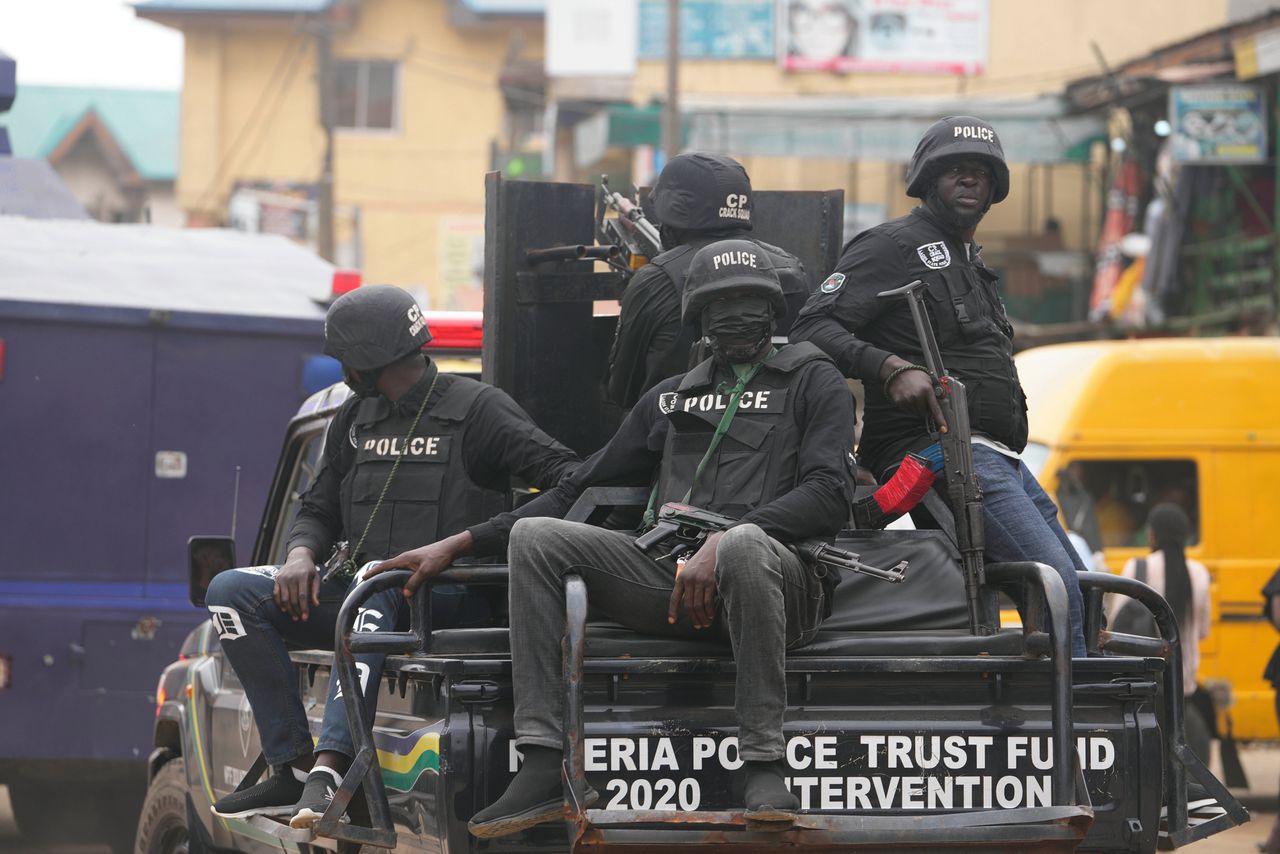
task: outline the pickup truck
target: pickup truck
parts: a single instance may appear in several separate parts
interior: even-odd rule
[[[492,841],[470,837],[466,821],[503,792],[517,768],[508,633],[504,627],[432,631],[421,595],[415,597],[408,632],[356,632],[359,605],[378,590],[401,584],[407,573],[387,572],[353,586],[339,616],[334,652],[294,650],[298,689],[317,733],[330,680],[340,679],[358,752],[330,808],[314,829],[296,830],[272,819],[222,820],[209,806],[223,794],[256,781],[264,770],[251,709],[208,624],[194,631],[159,680],[148,793],[136,841],[139,854],[332,849],[354,854],[363,846],[413,852],[642,852],[709,849],[745,851],[1062,851],[1147,852],[1186,845],[1248,820],[1248,814],[1184,744],[1181,646],[1176,621],[1164,600],[1139,582],[1102,573],[1083,573],[1088,657],[1070,659],[1066,592],[1058,574],[1040,563],[988,564],[976,598],[970,598],[954,538],[941,531],[848,530],[835,542],[875,567],[908,563],[901,585],[849,573],[838,586],[832,614],[813,643],[787,654],[786,756],[802,810],[793,825],[779,830],[752,825],[738,808],[733,656],[724,645],[640,636],[615,625],[590,622],[584,585],[573,575],[565,583],[565,820]],[[487,176],[484,378],[508,391],[544,429],[582,452],[599,447],[616,416],[597,396],[613,318],[593,316],[593,303],[617,297],[621,276],[595,270],[576,253],[545,253],[592,242],[594,190],[582,185],[510,181]],[[326,425],[346,394],[336,386],[310,397],[291,422],[250,560],[255,566],[283,563],[287,532],[318,459]],[[840,193],[757,193],[760,238],[796,249],[815,273],[830,269],[839,246]],[[1160,638],[1107,632],[1101,614],[1104,593],[1129,595],[1153,612]],[[648,497],[644,486],[586,490],[569,518],[601,524]],[[389,654],[374,721],[354,702],[359,679],[352,653],[376,649]],[[506,565],[454,565],[435,582],[504,586]],[[990,632],[999,593],[1019,604],[1021,624]],[[590,806],[574,799],[584,776],[602,797]],[[202,579],[192,570],[193,601],[200,601]],[[980,621],[970,612],[973,601],[984,602]]]
[[[260,817],[245,821],[219,819],[209,812],[212,801],[261,774],[258,739],[247,702],[208,622],[192,632],[159,681],[149,791],[139,824],[138,854],[226,850],[259,851],[369,845],[431,851],[642,851],[715,845],[763,851],[876,849],[1154,851],[1159,843],[1184,844],[1248,819],[1245,811],[1181,743],[1181,667],[1176,625],[1162,599],[1136,582],[1104,574],[1085,576],[1091,656],[1071,662],[1067,654],[1065,593],[1055,573],[1035,564],[987,565],[988,582],[1023,601],[1023,626],[988,636],[969,634],[955,548],[939,531],[849,531],[836,542],[874,565],[908,560],[907,582],[891,586],[861,575],[841,581],[833,614],[816,641],[788,656],[787,756],[803,812],[791,830],[757,831],[732,807],[736,767],[732,655],[717,644],[644,637],[607,624],[586,624],[586,602],[580,583],[566,587],[569,731],[566,776],[585,775],[602,797],[592,810],[569,803],[566,824],[535,828],[511,839],[481,842],[468,836],[466,819],[501,793],[520,762],[512,743],[510,661],[505,628],[429,631],[418,608],[409,633],[365,634],[353,632],[359,602],[405,576],[392,572],[357,585],[343,609],[338,653],[296,650],[297,682],[317,732],[330,678],[356,679],[351,651],[376,645],[391,651],[376,721],[354,718],[359,754],[338,801],[360,785],[346,822],[327,815],[329,838]],[[347,393],[337,385],[310,397],[290,424],[252,556],[254,564],[282,563],[286,533],[320,453],[326,424]],[[1132,594],[1156,614],[1163,640],[1112,635],[1100,626],[1102,591]],[[586,495],[573,516],[587,521],[644,496],[620,487]],[[452,567],[439,580],[501,585],[504,565]],[[1187,807],[1187,779],[1201,792]]]

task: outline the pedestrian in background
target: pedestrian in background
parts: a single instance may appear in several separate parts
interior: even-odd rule
[[[1147,536],[1151,551],[1145,558],[1131,558],[1120,571],[1123,576],[1143,581],[1166,599],[1175,615],[1182,643],[1183,690],[1190,712],[1185,718],[1187,744],[1201,759],[1207,761],[1212,731],[1212,704],[1207,695],[1195,696],[1199,690],[1196,679],[1200,657],[1199,644],[1208,637],[1210,629],[1210,575],[1204,565],[1186,557],[1185,548],[1191,537],[1191,522],[1181,507],[1172,503],[1161,503],[1153,507],[1147,518]],[[1113,622],[1124,600],[1117,596],[1109,614]],[[1211,717],[1206,720],[1206,708]]]

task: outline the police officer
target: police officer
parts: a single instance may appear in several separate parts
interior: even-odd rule
[[[486,518],[501,511],[512,475],[549,489],[580,462],[575,454],[541,431],[506,394],[482,382],[442,373],[420,348],[432,338],[417,302],[399,287],[366,286],[338,298],[327,311],[324,352],[341,361],[344,379],[354,394],[335,413],[326,434],[322,460],[291,528],[285,565],[227,571],[215,576],[206,597],[225,654],[241,681],[258,726],[265,759],[276,771],[262,783],[218,800],[213,809],[217,815],[242,818],[258,814],[289,816],[296,826],[308,826],[322,815],[354,751],[345,712],[334,678],[313,763],[312,740],[286,643],[332,649],[337,616],[357,566],[431,542],[439,555],[497,554],[506,541]],[[435,590],[431,606],[433,626],[480,625],[490,620],[485,602],[460,590]],[[389,591],[370,600],[357,617],[357,631],[390,630],[407,617],[406,599],[419,584]],[[371,715],[376,703],[383,656],[360,655],[356,662]],[[324,574],[316,566],[345,538],[349,553],[329,562],[337,571]]]
[[[836,269],[805,305],[792,330],[792,340],[813,342],[830,356],[847,376],[864,381],[865,414],[858,461],[882,479],[907,451],[915,451],[933,443],[925,418],[944,424],[923,359],[922,348],[905,300],[877,300],[877,293],[921,278],[926,284],[928,310],[946,368],[967,386],[975,468],[982,489],[987,559],[994,561],[1036,560],[1052,566],[1064,577],[1070,600],[1074,655],[1084,655],[1081,596],[1076,573],[1084,568],[1057,520],[1056,509],[1019,457],[1028,440],[1026,400],[1013,359],[1013,330],[996,287],[997,276],[982,264],[974,230],[992,205],[1005,199],[1009,191],[1009,173],[997,133],[989,123],[974,117],[952,116],[932,124],[920,141],[907,169],[908,194],[924,201],[907,215],[864,231],[847,243]]]
[[[717,154],[691,153],[676,156],[665,166],[649,197],[645,212],[658,222],[663,247],[670,247],[635,274],[622,295],[616,335],[611,351],[607,384],[610,399],[623,408],[632,406],[643,393],[660,381],[683,372],[690,368],[690,351],[696,337],[691,329],[681,323],[681,297],[692,260],[700,248],[722,239],[746,239],[752,228],[752,187],[745,169],[734,159]],[[779,334],[785,335],[793,318],[812,290],[801,261],[781,248],[753,240],[769,259],[783,290],[788,309],[787,315],[777,318]]]
[[[787,306],[767,251],[746,239],[710,243],[694,255],[682,299],[682,318],[709,336],[713,355],[686,373],[663,381],[643,395],[611,440],[559,486],[535,500],[511,531],[509,551],[515,737],[525,761],[504,795],[470,819],[471,832],[480,837],[502,836],[560,817],[563,724],[560,638],[564,630],[562,577],[571,572],[585,579],[593,609],[640,632],[675,637],[717,637],[731,642],[737,665],[737,710],[748,814],[757,820],[790,822],[799,803],[784,784],[785,650],[811,641],[829,608],[834,574],[817,575],[787,544],[813,537],[832,538],[849,518],[852,484],[847,448],[854,421],[852,398],[842,376],[826,356],[808,343],[775,348],[770,339]],[[635,547],[634,534],[537,516],[562,517],[585,488],[615,484],[650,484],[652,506],[681,501],[741,520],[734,528],[710,536],[679,570],[669,559],[654,559]]]

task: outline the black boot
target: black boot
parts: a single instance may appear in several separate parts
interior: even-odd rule
[[[561,773],[563,755],[561,751],[541,746],[527,746],[522,749],[524,761],[508,788],[497,801],[474,815],[469,823],[469,831],[476,837],[489,838],[506,836],[539,824],[561,819],[564,814],[564,792]],[[582,804],[586,806],[598,799],[598,794],[588,787],[582,798]]]
[[[787,769],[782,759],[771,761],[746,761],[745,766],[745,781],[744,792],[746,808],[745,816],[750,821],[788,824],[794,821],[796,812],[799,808],[799,800],[785,785],[784,777]]]

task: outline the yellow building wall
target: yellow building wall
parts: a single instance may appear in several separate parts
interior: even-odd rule
[[[333,36],[334,58],[394,60],[399,63],[399,127],[391,131],[339,130],[335,139],[335,205],[359,210],[365,281],[394,283],[428,295],[433,307],[478,307],[479,293],[448,295],[439,286],[447,233],[472,234],[483,215],[483,177],[490,165],[491,146],[502,132],[505,109],[498,82],[512,31],[521,30],[523,44],[540,54],[542,38],[540,23],[458,30],[449,23],[446,0],[362,0],[353,30]],[[315,52],[311,38],[280,26],[185,26],[186,57],[178,199],[200,222],[222,222],[234,181],[270,180],[314,183],[320,175],[323,145],[315,83]]]
[[[1104,59],[1113,66],[1162,46],[1227,24],[1229,0],[989,0],[988,64],[983,73],[969,77],[936,74],[787,72],[771,61],[684,61],[679,72],[683,95],[739,97],[747,93],[765,98],[812,95],[851,95],[877,97],[1020,97],[1060,92],[1069,80],[1102,73],[1092,47],[1095,42]],[[844,186],[848,200],[886,204],[888,217],[905,214],[915,202],[907,197],[899,164],[861,163],[856,169],[857,187],[850,183],[847,163],[793,158],[742,158],[756,187],[762,189],[823,189]],[[1054,167],[1052,181],[1053,214],[1060,220],[1068,246],[1092,246],[1099,224],[1093,211],[1088,234],[1083,233],[1084,169],[1075,163]],[[988,214],[980,234],[1020,234],[1028,231],[1028,176],[1026,166],[1014,166],[1009,197]],[[633,100],[640,105],[664,98],[665,62],[642,60],[634,81]],[[1035,170],[1036,198],[1030,230],[1039,231],[1049,211],[1043,208],[1043,170]],[[1089,197],[1095,209],[1101,190],[1095,186]],[[912,152],[903,151],[904,163]]]

